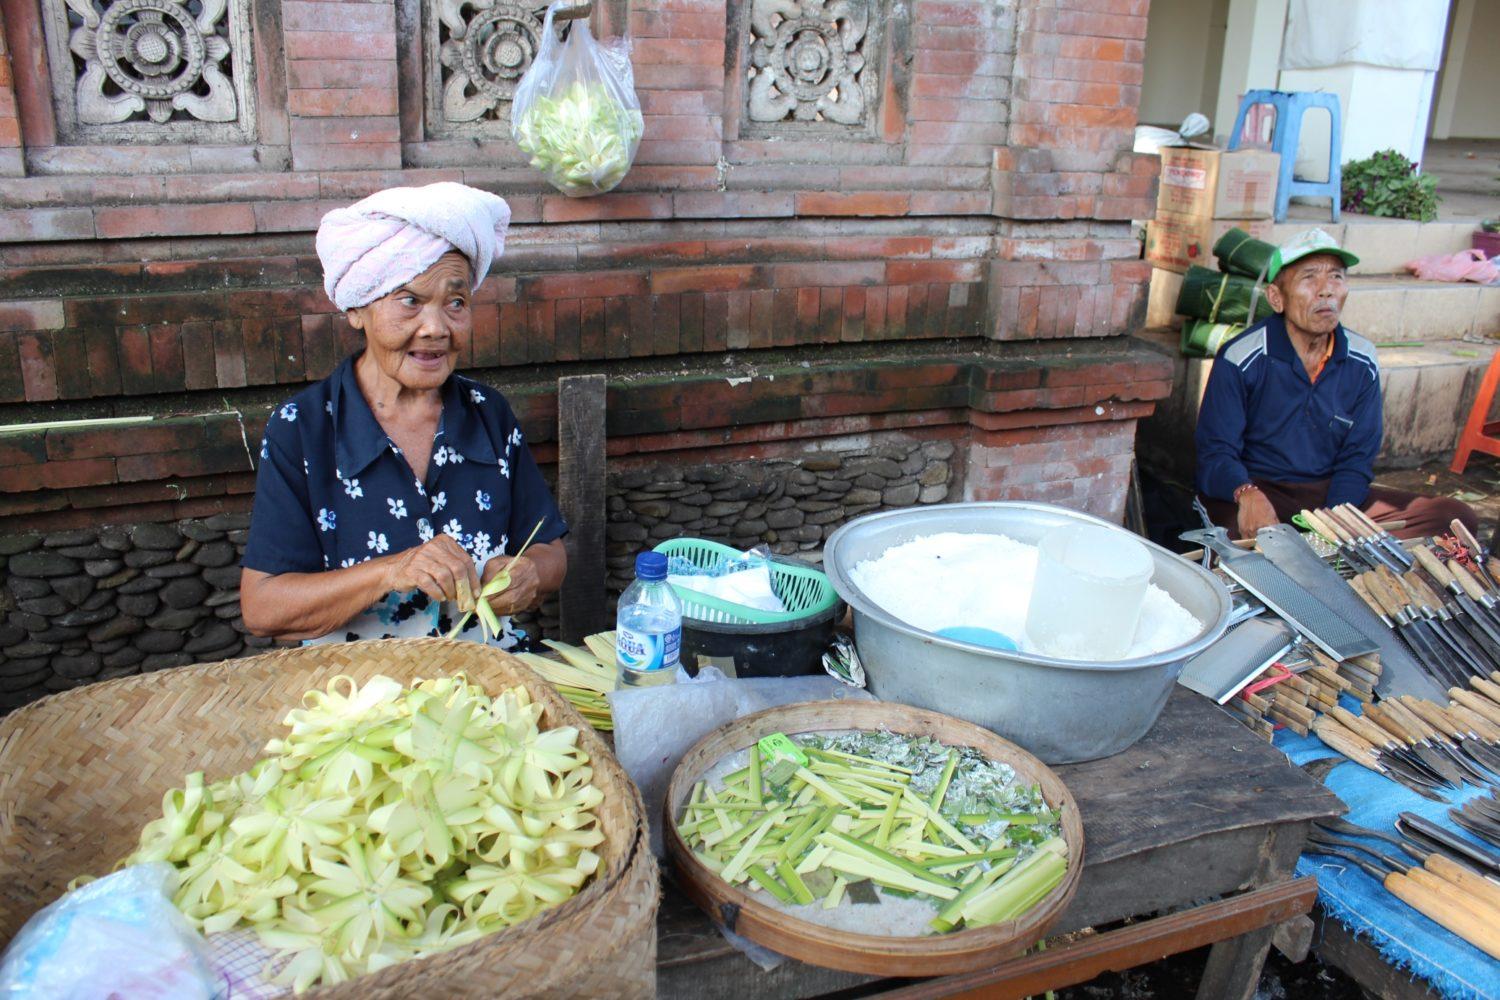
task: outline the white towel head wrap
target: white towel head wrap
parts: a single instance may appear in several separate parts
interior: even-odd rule
[[[341,311],[365,306],[426,271],[446,253],[457,250],[470,261],[476,291],[487,274],[493,259],[503,253],[504,239],[511,213],[504,198],[454,182],[441,182],[419,187],[399,187],[382,190],[349,207],[331,211],[322,218],[316,237],[316,249],[325,273],[325,291]]]

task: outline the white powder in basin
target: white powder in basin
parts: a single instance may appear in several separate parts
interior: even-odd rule
[[[1002,535],[945,533],[922,537],[891,548],[877,558],[860,562],[849,573],[856,586],[882,609],[911,626],[930,632],[958,626],[979,626],[1004,634],[1017,641],[1023,651],[1036,651],[1024,632],[1036,564],[1037,548]],[[1203,625],[1161,588],[1149,584],[1134,638],[1125,659],[1153,654],[1187,642],[1199,632]]]

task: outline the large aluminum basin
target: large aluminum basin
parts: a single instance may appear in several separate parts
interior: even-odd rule
[[[1057,506],[1025,502],[974,502],[881,512],[858,518],[833,533],[825,548],[824,568],[837,592],[852,608],[857,648],[865,668],[870,691],[879,698],[951,714],[987,728],[1052,764],[1089,760],[1117,753],[1141,738],[1156,721],[1185,662],[1218,639],[1225,630],[1231,602],[1225,586],[1205,569],[1145,540],[1154,562],[1153,583],[1166,591],[1204,626],[1188,643],[1150,656],[1104,663],[1058,659],[1018,652],[1005,652],[941,637],[908,625],[874,603],[849,578],[853,567],[907,541],[941,532],[999,534],[1034,545],[1049,529],[1069,523],[1085,523],[1121,529],[1100,519]]]

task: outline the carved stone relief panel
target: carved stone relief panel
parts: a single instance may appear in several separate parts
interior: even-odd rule
[[[54,102],[61,138],[72,143],[163,142],[242,142],[253,137],[248,0],[42,0]]]
[[[875,119],[879,92],[880,30],[883,6],[878,0],[748,0],[747,120],[753,131],[867,135]]]
[[[535,6],[503,0],[429,0],[424,15],[426,30],[424,63],[426,67],[426,129],[428,136],[508,135],[510,103],[519,80],[532,63],[542,35],[542,21]]]

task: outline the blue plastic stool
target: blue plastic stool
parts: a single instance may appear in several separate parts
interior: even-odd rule
[[[1339,222],[1341,195],[1341,118],[1339,97],[1335,94],[1319,92],[1291,92],[1271,90],[1251,90],[1242,99],[1230,137],[1228,150],[1238,149],[1245,120],[1250,109],[1257,105],[1271,105],[1275,110],[1275,122],[1271,147],[1281,157],[1274,217],[1275,222],[1284,222],[1287,218],[1290,200],[1294,195],[1330,197],[1332,202],[1332,222]],[[1296,180],[1293,175],[1302,120],[1308,108],[1326,108],[1330,117],[1330,133],[1328,181]]]

